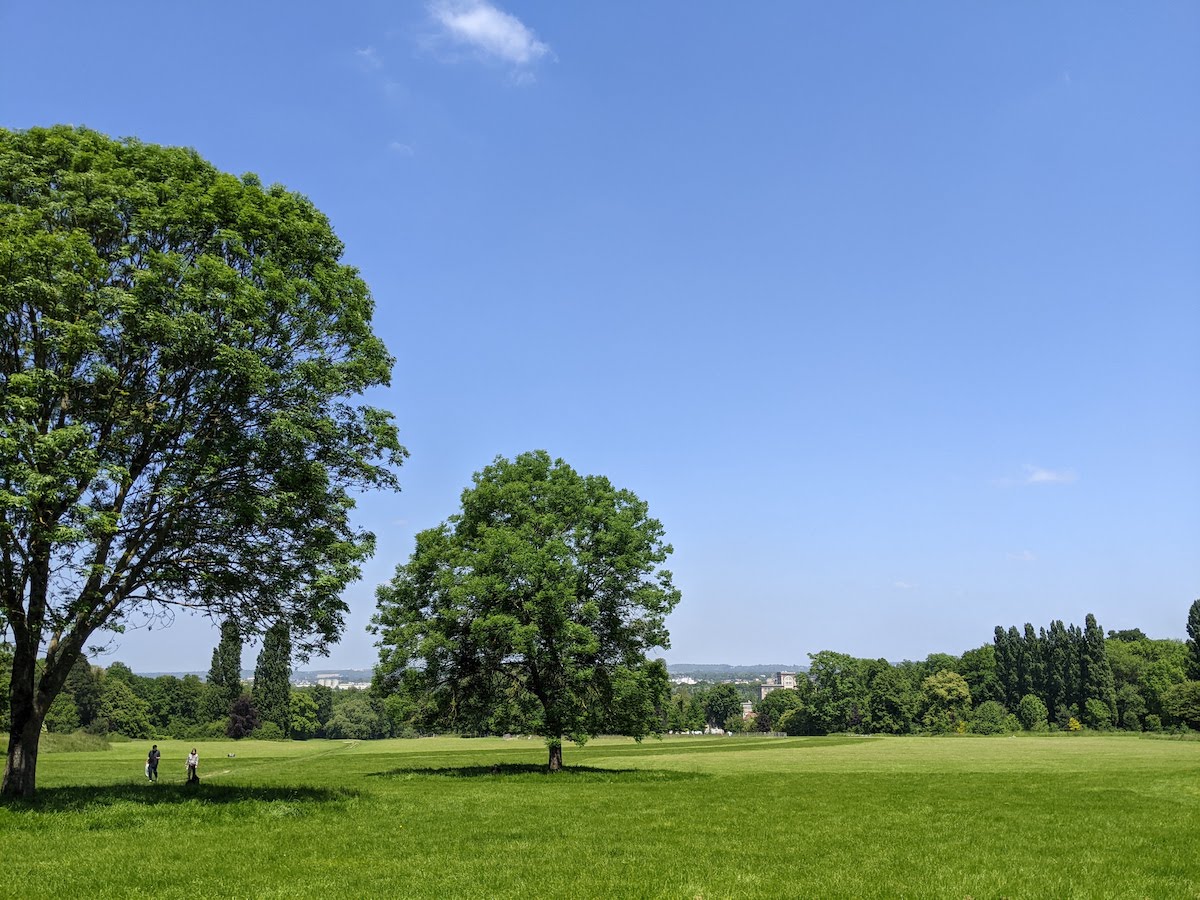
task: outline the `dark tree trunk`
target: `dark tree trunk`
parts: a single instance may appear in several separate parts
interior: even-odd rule
[[[28,798],[33,796],[35,788],[36,766],[43,717],[37,714],[34,683],[35,658],[18,646],[14,659],[11,686],[11,722],[8,751],[3,780],[0,791],[3,796]]]
[[[558,772],[562,767],[562,746],[561,739],[552,739],[549,743],[549,755],[548,770],[551,772]]]
[[[36,766],[42,722],[35,717],[30,717],[22,726],[15,723],[10,731],[9,745],[2,786],[0,793],[6,797],[31,798],[35,793]]]

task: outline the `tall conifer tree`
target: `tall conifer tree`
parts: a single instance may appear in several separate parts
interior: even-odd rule
[[[1017,668],[1014,651],[1009,634],[1002,626],[996,625],[994,634],[994,638],[997,675],[1003,694],[1002,701],[1011,709],[1015,708],[1012,703],[1019,702],[1020,697],[1016,694]]]
[[[258,657],[254,678],[252,697],[262,722],[272,722],[278,725],[285,736],[290,734],[290,684],[291,643],[288,623],[281,619],[267,631],[262,649]]]
[[[1187,644],[1189,653],[1188,658],[1188,675],[1190,679],[1200,681],[1200,598],[1192,603],[1190,608],[1186,627],[1189,638]]]
[[[222,623],[220,642],[213,652],[210,670],[208,675],[209,693],[209,713],[212,719],[219,719],[229,715],[232,704],[241,695],[241,663],[242,639],[236,622],[230,617]]]
[[[1046,684],[1044,701],[1052,717],[1056,716],[1059,708],[1068,704],[1066,687],[1067,681],[1068,656],[1066,642],[1067,638],[1064,623],[1060,620],[1054,620],[1044,637],[1045,659],[1045,680]]]
[[[1022,697],[1030,693],[1045,697],[1045,652],[1044,643],[1041,639],[1031,623],[1025,623],[1024,628],[1024,642],[1029,689],[1022,692]]]
[[[1081,710],[1085,707],[1088,700],[1098,700],[1110,710],[1110,721],[1117,722],[1116,696],[1113,675],[1107,655],[1104,632],[1098,624],[1094,614],[1088,613],[1085,620],[1081,658],[1081,671],[1082,693]]]

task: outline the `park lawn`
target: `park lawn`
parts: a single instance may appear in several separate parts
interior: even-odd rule
[[[159,784],[147,785],[140,771],[149,742],[115,744],[105,752],[43,754],[39,764],[39,795],[33,803],[0,804],[0,895],[27,897],[477,897],[1172,897],[1200,897],[1200,742],[1089,734],[1000,737],[890,738],[673,737],[641,743],[608,738],[564,750],[565,772],[545,775],[545,747],[539,740],[465,739],[200,743],[202,785],[184,786],[185,742],[164,741]]]

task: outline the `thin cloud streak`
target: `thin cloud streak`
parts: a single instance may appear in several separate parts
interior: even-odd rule
[[[1070,469],[1050,469],[1033,465],[1024,465],[1022,475],[999,478],[993,481],[994,486],[1002,487],[1054,485],[1070,484],[1078,480],[1076,472]]]
[[[1044,484],[1067,484],[1076,481],[1077,477],[1073,470],[1052,470],[1030,465],[1025,467],[1024,483],[1029,485]]]
[[[550,53],[550,47],[538,39],[534,33],[517,18],[482,0],[439,0],[429,6],[430,14],[450,38],[459,43],[470,46],[486,55],[517,66],[527,66]]]

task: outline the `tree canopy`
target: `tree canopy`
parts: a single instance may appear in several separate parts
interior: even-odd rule
[[[356,270],[339,262],[343,249],[326,218],[299,194],[219,172],[192,150],[113,140],[84,128],[0,130],[0,483],[0,605],[13,635],[10,742],[2,792],[26,796],[34,791],[37,741],[43,719],[90,634],[165,619],[180,607],[236,619],[244,635],[257,633],[274,620],[287,618],[301,652],[323,648],[340,634],[346,607],[339,594],[374,547],[372,536],[351,524],[352,490],[396,487],[394,470],[405,454],[389,414],[352,399],[389,379],[392,359],[370,328],[374,301]],[[45,651],[44,670],[35,673],[38,652]]]
[[[1200,599],[1196,599],[1190,606],[1186,624],[1188,655],[1188,669],[1189,677],[1194,680],[1200,680]]]
[[[671,551],[660,522],[648,516],[648,504],[600,476],[582,476],[564,462],[537,450],[511,460],[500,457],[473,477],[473,485],[461,494],[461,511],[440,526],[418,533],[414,554],[378,592],[378,610],[373,622],[381,653],[375,682],[386,691],[410,695],[418,724],[467,731],[497,730],[498,716],[519,718],[528,731],[547,737],[551,770],[561,767],[561,739],[580,741],[608,729],[639,736],[661,729],[667,682],[664,664],[646,660],[647,650],[669,646],[664,619],[681,599],[669,572],[661,568]]]

